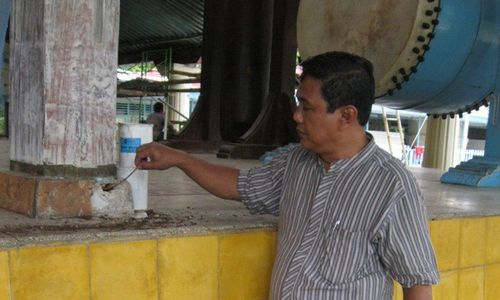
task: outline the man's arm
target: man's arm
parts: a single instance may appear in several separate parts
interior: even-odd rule
[[[406,300],[431,300],[432,298],[432,287],[429,285],[416,285],[409,288],[403,288],[403,299]]]
[[[187,175],[202,187],[211,193],[222,198],[236,200],[240,200],[240,196],[237,187],[237,183],[239,170],[234,168],[212,164],[188,154],[182,151],[174,149],[158,143],[152,143],[141,146],[137,151],[135,159],[135,164],[139,169],[150,170],[164,170],[173,167],[177,167],[184,171]]]

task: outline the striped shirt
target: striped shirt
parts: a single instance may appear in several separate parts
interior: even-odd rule
[[[393,279],[405,286],[437,284],[439,278],[434,253],[429,236],[426,216],[421,192],[412,174],[398,161],[375,145],[372,137],[368,135],[370,142],[352,158],[338,161],[326,171],[318,155],[299,146],[263,165],[250,170],[241,170],[238,180],[238,188],[243,202],[251,213],[263,213],[279,215],[278,232],[278,249],[272,276],[270,299],[278,300],[363,299],[391,299]]]

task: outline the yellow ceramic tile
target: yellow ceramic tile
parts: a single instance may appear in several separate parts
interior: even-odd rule
[[[432,300],[453,300],[457,299],[458,293],[458,271],[450,271],[448,272],[441,272],[440,277],[440,284],[432,286],[433,296]]]
[[[492,264],[494,265],[485,266],[484,272],[485,280],[485,300],[496,300],[500,299],[500,264]]]
[[[0,251],[0,299],[10,299],[10,284],[8,260],[8,253],[4,251]]]
[[[71,245],[67,246],[47,247],[33,247],[10,251],[10,262],[12,295],[12,299],[32,300],[50,300],[89,299],[89,278],[87,256],[87,249],[85,245]]]
[[[116,300],[131,299],[137,300],[146,299],[157,299],[158,295],[157,288],[157,241],[132,241],[130,242],[94,244],[89,245],[90,264],[91,292],[92,300]]]
[[[403,300],[403,296],[402,287],[398,282],[394,282],[393,293],[393,300]]]
[[[268,296],[270,280],[275,251],[275,232],[267,231],[244,233],[220,236],[219,241],[219,291],[221,300],[265,300]]]
[[[462,219],[460,222],[460,240],[459,263],[459,267],[462,268],[474,266],[479,266],[484,264],[486,233],[486,222],[485,218],[473,218],[471,219]]]
[[[500,263],[500,217],[491,217],[486,219],[486,264],[496,263]]]
[[[430,230],[432,242],[435,250],[439,271],[443,271],[457,269],[458,265],[459,241],[459,219],[450,219],[448,220],[438,220],[430,222]]]
[[[218,263],[218,236],[209,236],[174,238],[164,239],[159,242],[159,253],[160,299],[169,300],[190,300],[195,299],[214,300],[218,299],[217,269]]]
[[[484,270],[482,266],[477,268],[472,268],[460,270],[458,276],[458,300],[472,300],[470,299],[479,300],[483,300],[484,290]]]

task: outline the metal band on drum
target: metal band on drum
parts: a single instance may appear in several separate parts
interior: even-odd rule
[[[297,23],[298,41],[300,55],[305,58],[328,51],[344,51],[354,53],[368,58],[374,65],[376,85],[376,98],[387,94],[391,95],[394,90],[401,88],[402,82],[408,81],[412,73],[416,72],[416,66],[424,60],[425,53],[430,47],[430,42],[434,36],[433,31],[435,26],[438,22],[439,10],[439,1],[435,0],[403,1],[394,0],[388,1],[367,0],[362,1],[338,0],[301,0]]]
[[[400,1],[390,0],[361,1],[339,0],[302,0],[298,17],[298,34],[299,52],[305,57],[332,50],[352,52],[368,58],[374,64],[377,102],[398,109],[410,109],[427,113],[442,117],[460,115],[488,104],[491,94],[497,93],[500,79],[500,56],[499,52],[500,28],[500,2],[496,0],[439,0]]]

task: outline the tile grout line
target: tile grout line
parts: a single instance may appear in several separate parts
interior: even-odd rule
[[[483,294],[482,292],[483,299],[487,299],[487,278],[486,273],[487,259],[488,239],[489,233],[488,235],[489,225],[488,218],[487,216],[484,220],[484,247],[482,255],[483,263],[483,279],[482,283],[483,287]]]
[[[462,267],[462,254],[463,256],[462,250],[464,249],[462,249],[465,245],[463,239],[463,232],[464,220],[466,219],[459,219],[459,224],[458,247],[457,268],[459,271]],[[458,289],[460,288],[459,286]]]
[[[12,279],[12,271],[11,254],[11,250],[7,251],[8,266],[7,266],[9,278],[8,287],[8,295],[10,300],[13,300],[13,296]]]
[[[486,283],[486,267],[484,264],[482,267],[482,276],[483,274],[482,283],[482,299],[487,299],[486,296],[487,296]]]
[[[216,271],[217,289],[217,298],[218,300],[222,300],[221,289],[220,267],[220,263],[221,259],[220,260],[221,253],[220,240],[222,237],[222,235],[217,235],[217,245],[216,243],[217,258],[216,267],[217,267]]]
[[[90,244],[88,243],[86,243],[86,257],[87,261],[88,279],[89,298],[89,300],[92,300],[92,286],[91,279],[92,281],[91,271],[90,252]]]
[[[161,292],[160,273],[160,242],[159,238],[156,238],[156,275],[157,295],[157,299],[160,300],[161,298]]]
[[[455,290],[456,294],[455,299],[458,300],[460,296],[461,284],[462,270],[461,272],[462,262],[461,264],[462,258],[463,246],[465,245],[463,239],[463,232],[464,220],[466,219],[459,219],[458,222],[458,248],[458,252],[456,266],[456,286]]]

